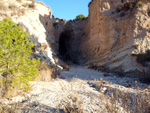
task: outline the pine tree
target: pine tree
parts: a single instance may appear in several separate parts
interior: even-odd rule
[[[34,78],[38,76],[38,71],[36,67],[40,62],[40,59],[36,60],[37,59],[30,59],[29,56],[30,56],[32,52],[33,42],[29,42],[29,37],[27,33],[12,21],[9,19],[3,19],[0,23],[0,76],[2,76],[1,82],[0,84],[4,86],[5,86],[5,90],[8,91],[15,87],[16,88],[17,86],[17,89],[25,89],[29,87],[29,82],[30,80],[34,80]]]
[[[79,20],[86,19],[86,16],[82,14],[81,14],[77,16],[76,16],[75,20]]]

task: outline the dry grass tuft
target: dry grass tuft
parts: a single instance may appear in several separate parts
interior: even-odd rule
[[[50,66],[44,61],[42,61],[37,67],[39,71],[39,76],[35,79],[38,81],[51,81],[53,79],[57,78],[59,73],[59,72],[56,68],[55,66]]]
[[[28,7],[34,9],[35,8],[35,4],[29,4]]]
[[[109,97],[110,101],[110,102],[108,101],[105,106],[108,111],[111,112],[119,113],[117,105],[120,104],[122,108],[123,107],[127,112],[140,113],[150,113],[150,93],[146,91],[145,91],[141,93],[134,94],[133,92],[133,94],[126,91],[122,91],[124,90],[120,89],[117,87],[114,89],[115,88],[110,88],[110,87],[109,85],[107,93],[102,93],[100,89],[100,92],[101,96],[100,96],[101,98],[100,99],[104,97],[104,96]],[[137,82],[136,80],[135,82],[135,86],[137,91],[141,91],[142,90],[138,87]],[[101,82],[100,83],[101,85]]]
[[[12,16],[18,15],[18,12],[14,11],[11,13],[11,17]]]
[[[20,9],[19,14],[21,16],[25,15],[26,11],[25,13],[25,9]]]
[[[30,5],[28,3],[24,3],[23,6],[24,7],[28,7]]]
[[[7,6],[0,2],[0,10],[6,10],[7,8]]]
[[[76,94],[76,95],[72,93],[71,94],[67,96],[68,97],[63,100],[64,106],[64,112],[67,113],[83,113],[83,110],[81,109],[82,105],[82,103],[80,99],[79,98],[79,94]],[[71,90],[73,87],[74,86],[71,86]]]
[[[18,111],[17,104],[10,105],[6,105],[0,104],[0,113],[17,113]]]
[[[60,64],[59,65],[63,67],[63,69],[67,70],[68,72],[70,69],[69,62],[68,64],[60,60]]]
[[[21,3],[23,1],[21,0],[15,0]]]
[[[9,9],[14,11],[18,9],[18,8],[19,7],[14,4],[10,4],[8,7]]]
[[[11,18],[10,17],[7,13],[0,12],[0,16],[7,18]]]
[[[35,0],[31,0],[32,3],[27,6],[30,8],[35,9]]]
[[[71,96],[67,98],[72,101],[70,102],[66,102],[66,105],[64,107],[64,112],[67,113],[83,113],[82,109],[81,108],[81,102],[78,97],[71,95]]]

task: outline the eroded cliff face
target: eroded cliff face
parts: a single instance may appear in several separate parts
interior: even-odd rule
[[[11,18],[16,24],[20,25],[23,29],[29,33],[30,41],[32,41],[34,42],[34,46],[33,50],[34,52],[34,56],[32,57],[40,57],[42,61],[43,60],[48,60],[46,61],[53,64],[55,63],[54,59],[55,60],[54,56],[56,56],[55,52],[53,52],[53,47],[58,39],[56,38],[58,38],[57,34],[53,25],[54,21],[55,21],[52,16],[52,12],[50,8],[46,6],[41,2],[35,3],[32,2],[32,0],[25,0],[20,2],[16,0],[4,0],[0,1],[1,6],[3,6],[4,7],[0,9],[0,20],[2,20],[4,18]]]
[[[148,4],[140,8],[127,8],[125,4],[127,3],[125,2],[121,2],[121,0],[93,0],[91,4],[89,6],[89,16],[86,22],[85,28],[84,30],[85,34],[81,42],[81,55],[85,63],[89,65],[95,65],[98,67],[106,67],[110,69],[118,70],[128,72],[135,71],[136,69],[140,70],[145,69],[143,66],[138,63],[137,64],[136,57],[132,54],[137,54],[145,52],[145,51],[150,49],[150,18],[147,12],[148,12]],[[133,4],[133,7],[135,7],[135,4]]]
[[[2,0],[0,3],[4,7],[0,9],[0,20],[6,17],[10,18],[28,32],[30,37],[30,40],[34,42],[34,57],[39,57],[43,60],[46,60],[50,63],[55,64],[55,59],[59,57],[61,59],[66,60],[70,60],[75,63],[86,64],[90,66],[95,66],[99,68],[106,67],[107,69],[120,71],[131,72],[136,70],[140,71],[147,68],[142,66],[141,64],[137,63],[135,54],[143,53],[150,49],[150,12],[148,7],[150,4],[147,4],[140,8],[135,8],[135,0],[131,1],[129,4],[124,0],[93,0],[89,5],[89,15],[87,20],[71,21],[67,22],[62,19],[56,19],[52,16],[52,12],[50,8],[46,6],[42,3],[34,3],[34,8],[32,0],[25,0],[21,2],[14,0]]]
[[[0,6],[1,4],[2,8],[0,8],[0,21],[4,18],[11,18],[14,22],[22,27],[25,31],[29,33],[30,41],[34,41],[34,45],[33,52],[34,52],[33,57],[39,57],[42,59],[40,60],[45,60],[51,64],[55,64],[55,59],[59,58],[66,61],[70,60],[71,62],[78,63],[79,59],[79,50],[82,34],[83,36],[83,31],[85,23],[85,21],[80,21],[82,20],[76,21],[70,21],[66,22],[65,20],[61,19],[57,19],[52,16],[52,12],[51,9],[41,2],[36,3],[31,0],[25,0],[20,2],[17,0],[3,0],[1,1],[0,2]]]

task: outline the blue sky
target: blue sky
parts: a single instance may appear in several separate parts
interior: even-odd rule
[[[55,17],[56,18],[60,18],[60,19],[62,18],[66,20],[75,19],[76,16],[80,14],[85,14],[83,15],[88,16],[88,3],[92,0],[35,0],[37,1],[41,1],[43,2],[52,9],[52,12]]]

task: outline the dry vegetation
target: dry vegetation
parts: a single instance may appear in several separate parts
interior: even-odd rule
[[[122,1],[123,5],[116,8],[115,11],[112,11],[112,14],[117,14],[119,18],[120,17],[126,17],[127,16],[128,17],[129,15],[130,17],[133,11],[143,7],[145,4],[150,3],[150,1],[148,0],[137,0],[134,2],[131,0],[129,0],[125,2]]]
[[[23,1],[21,0],[15,0],[21,3]]]
[[[39,72],[39,76],[34,80],[37,81],[48,81],[46,82],[53,80],[51,79],[56,79],[58,77],[59,71],[56,67],[58,65],[53,66],[49,66],[45,61],[42,61],[37,67],[37,68]],[[0,113],[17,113],[20,109],[24,109],[22,107],[18,107],[20,106],[19,103],[9,104],[1,104],[1,100],[2,101],[0,98]],[[14,90],[9,92],[9,94],[12,94],[8,97],[10,98],[13,96],[11,95],[19,95],[24,93],[18,93],[18,92],[17,90],[17,94],[16,93],[15,88]],[[26,91],[24,90],[24,92],[28,92]],[[1,90],[3,90],[2,88]],[[30,90],[29,88],[28,90]],[[11,101],[9,102],[11,103]]]
[[[18,10],[18,6],[17,6],[14,4],[10,4],[8,7],[9,9],[13,11]]]
[[[29,6],[29,4],[28,3],[24,3],[23,6],[24,8],[25,6],[25,8]]]
[[[35,4],[32,3],[28,5],[28,7],[34,9],[35,8]]]
[[[35,0],[31,0],[32,3],[28,5],[28,7],[34,9],[35,7]]]
[[[58,77],[59,71],[60,70],[57,70],[56,66],[50,66],[44,61],[43,61],[37,66],[39,67],[37,67],[39,71],[39,76],[35,79],[38,81],[51,81],[52,79],[56,79]]]
[[[16,104],[10,105],[6,105],[0,104],[0,113],[17,113],[18,111],[18,105]]]
[[[105,87],[104,84],[105,81],[103,80],[99,80],[101,81],[96,81],[97,83],[96,85],[99,90],[99,98],[96,98],[100,101],[104,100],[105,102],[103,104],[105,108],[106,112],[111,113],[121,113],[120,111],[120,107],[124,108],[123,109],[123,112],[132,113],[149,113],[150,111],[150,92],[140,89],[137,84],[137,80],[135,83],[136,91],[141,92],[139,93],[131,93],[123,90],[118,87],[114,88],[111,87],[112,83],[108,83],[107,86],[107,90],[102,89]],[[75,80],[73,79],[72,79],[69,86],[67,86],[71,88],[71,91],[66,92],[67,97],[64,97],[63,102],[63,112],[66,113],[84,113],[85,108],[83,108],[83,104],[84,104],[80,98],[80,96],[79,96],[82,89],[80,89],[82,87],[83,83],[79,83],[79,91],[77,93],[75,92],[74,91]],[[18,111],[20,109],[27,109],[25,108],[19,108],[17,104],[11,105],[11,107],[9,106],[5,106],[1,104],[0,105],[0,112],[7,113],[7,112],[14,113]],[[66,91],[65,88],[67,87],[62,83],[60,83],[60,85],[64,91]],[[96,113],[100,113],[104,111],[102,110],[100,106],[99,109],[94,112]],[[46,112],[50,112],[52,111],[48,111]],[[27,108],[28,110],[30,109],[28,108]]]
[[[131,91],[126,91],[123,89],[118,87],[114,88],[112,87],[112,83],[109,83],[103,80],[94,81],[96,82],[96,86],[99,90],[100,94],[99,95],[99,100],[101,101],[105,99],[106,99],[105,102],[107,103],[103,103],[107,112],[110,113],[120,113],[120,108],[118,107],[122,107],[124,109],[123,112],[132,113],[150,113],[150,88],[149,90],[145,89],[140,89],[137,84],[137,81],[135,81],[135,88],[132,88],[136,91],[133,93],[129,92]],[[79,96],[80,94],[80,90],[77,95],[73,90],[72,90],[74,86],[73,87],[74,80],[72,80],[71,83],[71,92],[68,91],[69,95],[66,99],[65,97],[63,101],[65,103],[64,106],[64,112],[67,113],[84,113],[83,107],[82,104],[83,104],[82,101]],[[100,113],[103,111],[99,105],[99,109],[94,113]],[[104,88],[107,83],[107,90],[104,90]],[[65,87],[62,85],[64,84],[60,84],[63,90]],[[81,82],[81,86],[82,88],[82,84]]]
[[[119,113],[117,105],[120,104],[121,104],[121,105],[127,112],[136,113],[149,113],[150,111],[150,88],[149,90],[147,89],[140,89],[137,84],[137,81],[135,81],[135,89],[134,93],[129,92],[131,91],[126,91],[121,88],[118,87],[114,88],[111,87],[112,83],[107,84],[107,90],[104,91],[103,89],[104,87],[104,83],[106,83],[102,80],[100,81],[98,81],[96,85],[99,89],[100,90],[100,94],[103,94],[101,95],[100,95],[100,99],[101,99],[105,96],[109,98],[110,99],[110,103],[108,102],[106,103],[106,107],[109,112],[112,113],[112,112]]]
[[[66,100],[65,100],[64,100],[66,104],[65,104],[64,108],[64,112],[67,113],[83,113],[83,110],[81,108],[82,104],[81,106],[81,102],[78,97],[74,95],[70,95]],[[67,100],[71,100],[71,102],[67,101]]]
[[[7,8],[7,6],[0,2],[0,10],[6,10]]]
[[[25,14],[25,10],[27,10],[24,8],[30,8],[35,9],[36,8],[35,5],[35,0],[30,0],[30,4],[29,2],[24,2],[21,0],[15,0],[21,4],[19,5],[18,5],[14,3],[7,5],[9,6],[6,5],[2,2],[0,2],[0,12],[1,10],[0,15],[2,16],[9,17],[5,15],[9,15],[9,13],[12,13],[10,15],[12,16],[16,15],[23,16]],[[6,11],[8,12],[3,12]]]

